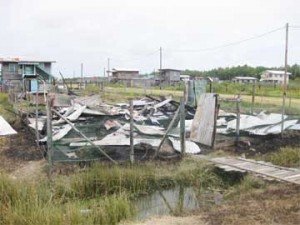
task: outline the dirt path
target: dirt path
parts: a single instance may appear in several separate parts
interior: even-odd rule
[[[168,216],[165,216],[161,217],[157,217],[149,219],[145,221],[137,222],[127,222],[120,225],[208,225],[202,220],[201,216],[190,216],[182,217]]]

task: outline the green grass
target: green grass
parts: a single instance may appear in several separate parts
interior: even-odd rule
[[[4,117],[6,119],[8,123],[14,123],[16,119],[16,115],[12,112],[14,112],[13,105],[9,102],[8,98],[8,94],[4,93],[0,93],[0,115]]]
[[[123,194],[109,195],[104,195],[100,198],[95,198],[90,200],[86,199],[70,199],[66,196],[58,193],[54,185],[47,182],[32,183],[28,182],[12,180],[4,175],[0,175],[0,224],[15,224],[30,225],[51,224],[55,225],[76,224],[116,224],[122,219],[130,218],[134,213],[127,196]]]
[[[216,173],[213,167],[204,162],[187,158],[181,162],[173,164],[163,164],[154,162],[132,166],[128,165],[120,166],[115,166],[96,164],[86,171],[66,176],[60,176],[54,177],[52,181],[43,179],[36,182],[12,180],[3,174],[0,174],[0,224],[23,224],[28,225],[47,224],[117,224],[120,220],[131,218],[134,214],[135,209],[131,207],[131,202],[139,196],[152,193],[159,189],[171,188],[178,184],[182,185],[193,186],[200,189],[209,188],[222,188],[226,187],[226,183],[220,175]]]
[[[264,161],[268,161],[276,165],[290,167],[300,167],[300,148],[295,148],[288,147],[284,148],[281,148],[279,151],[267,154],[268,155],[263,156]]]
[[[213,83],[213,92],[220,94],[231,94],[235,95],[239,94],[246,95],[252,95],[253,91],[253,84],[244,84],[228,82],[224,82],[222,83]],[[277,97],[281,97],[283,94],[283,89],[281,85],[276,85],[276,86],[268,84],[256,84],[255,87],[255,94],[256,96]],[[288,87],[287,94],[288,97],[296,98],[300,98],[300,83],[295,81],[290,83]]]

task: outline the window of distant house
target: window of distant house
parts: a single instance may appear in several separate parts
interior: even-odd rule
[[[34,66],[32,65],[25,65],[24,72],[25,75],[34,75]]]
[[[45,68],[45,64],[43,63],[39,63],[39,65],[43,70]]]
[[[16,63],[10,63],[8,64],[9,72],[17,72],[18,66],[18,64]]]

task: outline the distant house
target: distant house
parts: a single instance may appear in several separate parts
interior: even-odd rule
[[[255,83],[257,82],[257,78],[253,77],[241,77],[239,76],[232,79],[232,81],[236,83]]]
[[[183,81],[189,81],[190,79],[190,75],[182,75],[184,74],[180,75],[180,80]]]
[[[284,82],[285,71],[270,70],[266,70],[261,74],[261,78],[260,81],[265,82],[276,84],[283,84]],[[292,74],[288,72],[287,73],[286,80],[286,84],[290,83],[289,82],[289,76]]]
[[[172,85],[177,84],[180,80],[180,76],[181,70],[171,69],[160,69],[159,72],[160,72],[159,81],[161,83],[163,83],[167,85]]]
[[[139,77],[139,70],[133,69],[112,69],[112,76],[111,80],[119,81],[120,80],[131,80]]]
[[[46,83],[50,83],[55,80],[51,73],[51,66],[55,61],[31,60],[27,60],[16,58],[10,58],[6,59],[0,58],[0,80],[4,83],[6,83],[23,86],[23,92],[33,92],[37,90],[37,79],[41,80]]]

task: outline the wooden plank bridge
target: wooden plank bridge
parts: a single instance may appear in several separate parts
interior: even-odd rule
[[[232,171],[249,172],[270,180],[276,180],[288,182],[300,185],[300,169],[292,168],[288,168],[274,165],[270,163],[262,161],[257,161],[249,159],[242,158],[224,157],[214,158],[208,160],[212,162],[218,167],[227,171]]]

